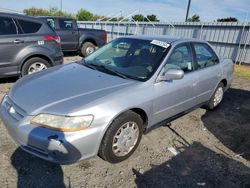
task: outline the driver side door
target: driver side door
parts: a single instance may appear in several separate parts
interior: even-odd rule
[[[185,43],[177,46],[172,51],[164,67],[166,71],[170,69],[182,69],[184,72],[184,77],[178,80],[164,81],[155,84],[153,89],[155,94],[153,105],[153,124],[155,124],[186,111],[187,110],[193,107],[194,102],[195,98],[195,89],[197,82],[197,78],[195,72],[194,64],[194,60],[191,47],[189,43]]]

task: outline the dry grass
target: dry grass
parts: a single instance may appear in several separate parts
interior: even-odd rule
[[[234,74],[235,76],[245,78],[250,79],[250,66],[244,65],[234,65]]]

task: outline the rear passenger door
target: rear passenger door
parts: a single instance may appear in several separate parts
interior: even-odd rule
[[[14,20],[10,17],[8,17],[0,16],[0,75],[6,75],[14,73],[12,72],[17,72],[17,68],[18,66],[16,61],[15,63],[16,54],[21,50],[23,46],[23,42],[21,38],[19,37],[18,32],[18,28]]]
[[[74,20],[70,19],[59,18],[58,21],[58,27],[60,28],[56,28],[57,35],[58,34],[61,38],[61,46],[63,51],[76,51],[78,48],[78,42],[79,40],[78,35],[78,31],[76,23]]]
[[[192,46],[194,53],[196,67],[196,71],[195,71],[198,77],[196,91],[195,89],[196,95],[196,103],[199,104],[208,101],[213,93],[214,90],[220,80],[222,75],[221,76],[220,70],[219,59],[210,46],[205,43],[192,43]]]

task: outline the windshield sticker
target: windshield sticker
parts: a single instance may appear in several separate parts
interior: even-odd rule
[[[154,40],[149,43],[165,48],[167,48],[171,45],[167,43],[162,41]]]

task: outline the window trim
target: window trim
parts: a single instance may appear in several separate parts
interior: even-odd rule
[[[193,53],[195,66],[195,70],[203,70],[205,68],[212,67],[219,64],[220,62],[219,58],[212,48],[206,43],[204,42],[191,42],[191,46]],[[219,62],[212,65],[201,68],[198,68],[198,64],[199,66],[197,59],[197,55],[195,50],[195,46],[196,44],[200,45],[204,45],[208,47],[209,50],[208,51],[217,58],[218,61]]]

